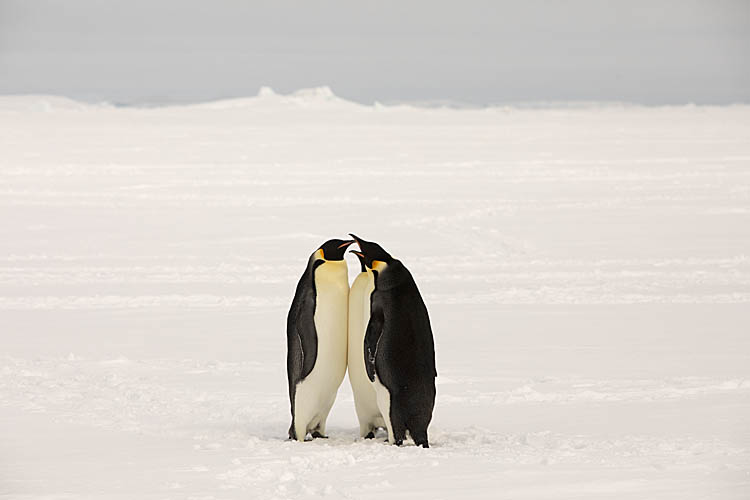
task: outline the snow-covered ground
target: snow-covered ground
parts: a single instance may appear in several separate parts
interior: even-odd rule
[[[590,106],[549,109],[425,109],[355,105],[320,89],[283,97],[266,90],[255,98],[170,108],[132,109],[86,105],[47,96],[0,97],[0,498],[234,499],[269,498],[738,499],[750,499],[750,107],[672,107]],[[381,243],[412,270],[432,315],[438,363],[438,394],[429,450],[360,440],[350,387],[345,379],[329,422],[330,439],[300,444],[284,440],[290,420],[285,375],[285,315],[308,255],[325,239],[352,232]]]

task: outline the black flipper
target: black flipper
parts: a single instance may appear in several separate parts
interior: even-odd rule
[[[313,319],[314,317],[316,302],[314,288],[310,288],[305,294],[299,310],[299,314],[295,329],[298,341],[301,348],[302,359],[301,372],[297,381],[302,380],[308,376],[314,367],[317,356],[317,333]]]
[[[370,381],[374,381],[375,377],[375,364],[378,342],[382,334],[384,322],[383,310],[373,304],[372,309],[365,336],[364,343],[364,357],[367,374]]]

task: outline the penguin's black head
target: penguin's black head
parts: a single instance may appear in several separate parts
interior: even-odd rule
[[[318,248],[318,250],[322,251],[322,258],[329,261],[342,261],[347,248],[356,241],[350,240],[330,239]]]
[[[365,272],[366,270],[366,263],[365,258],[363,253],[354,250],[350,250],[350,254],[351,253],[355,254],[358,258],[361,266],[361,272]]]
[[[388,264],[394,259],[377,243],[366,241],[351,233],[350,234],[356,241],[361,251],[365,264],[369,268],[373,269],[373,262],[379,261]]]

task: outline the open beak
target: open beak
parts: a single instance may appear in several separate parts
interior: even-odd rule
[[[355,240],[349,240],[351,241],[347,241],[337,247],[337,248],[341,249],[342,248],[346,248],[356,242]]]

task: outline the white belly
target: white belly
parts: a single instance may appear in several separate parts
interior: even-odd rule
[[[372,384],[376,393],[377,404],[383,417],[388,433],[389,442],[393,445],[395,441],[390,419],[390,392],[378,379],[377,375],[375,375],[375,379]]]
[[[295,399],[295,425],[299,439],[303,439],[306,433],[320,425],[323,433],[325,429],[325,422],[335,399],[337,391],[346,373],[347,361],[347,333],[348,301],[349,292],[347,270],[345,261],[328,261],[317,268],[315,274],[316,296],[316,306],[314,319],[317,335],[317,354],[315,363],[310,374],[296,386]]]
[[[349,301],[348,356],[348,373],[353,392],[356,411],[360,425],[360,431],[363,436],[376,427],[384,427],[385,423],[378,408],[376,390],[367,376],[364,359],[364,338],[370,315],[370,296],[375,287],[371,270],[358,275],[353,284],[350,292]]]

